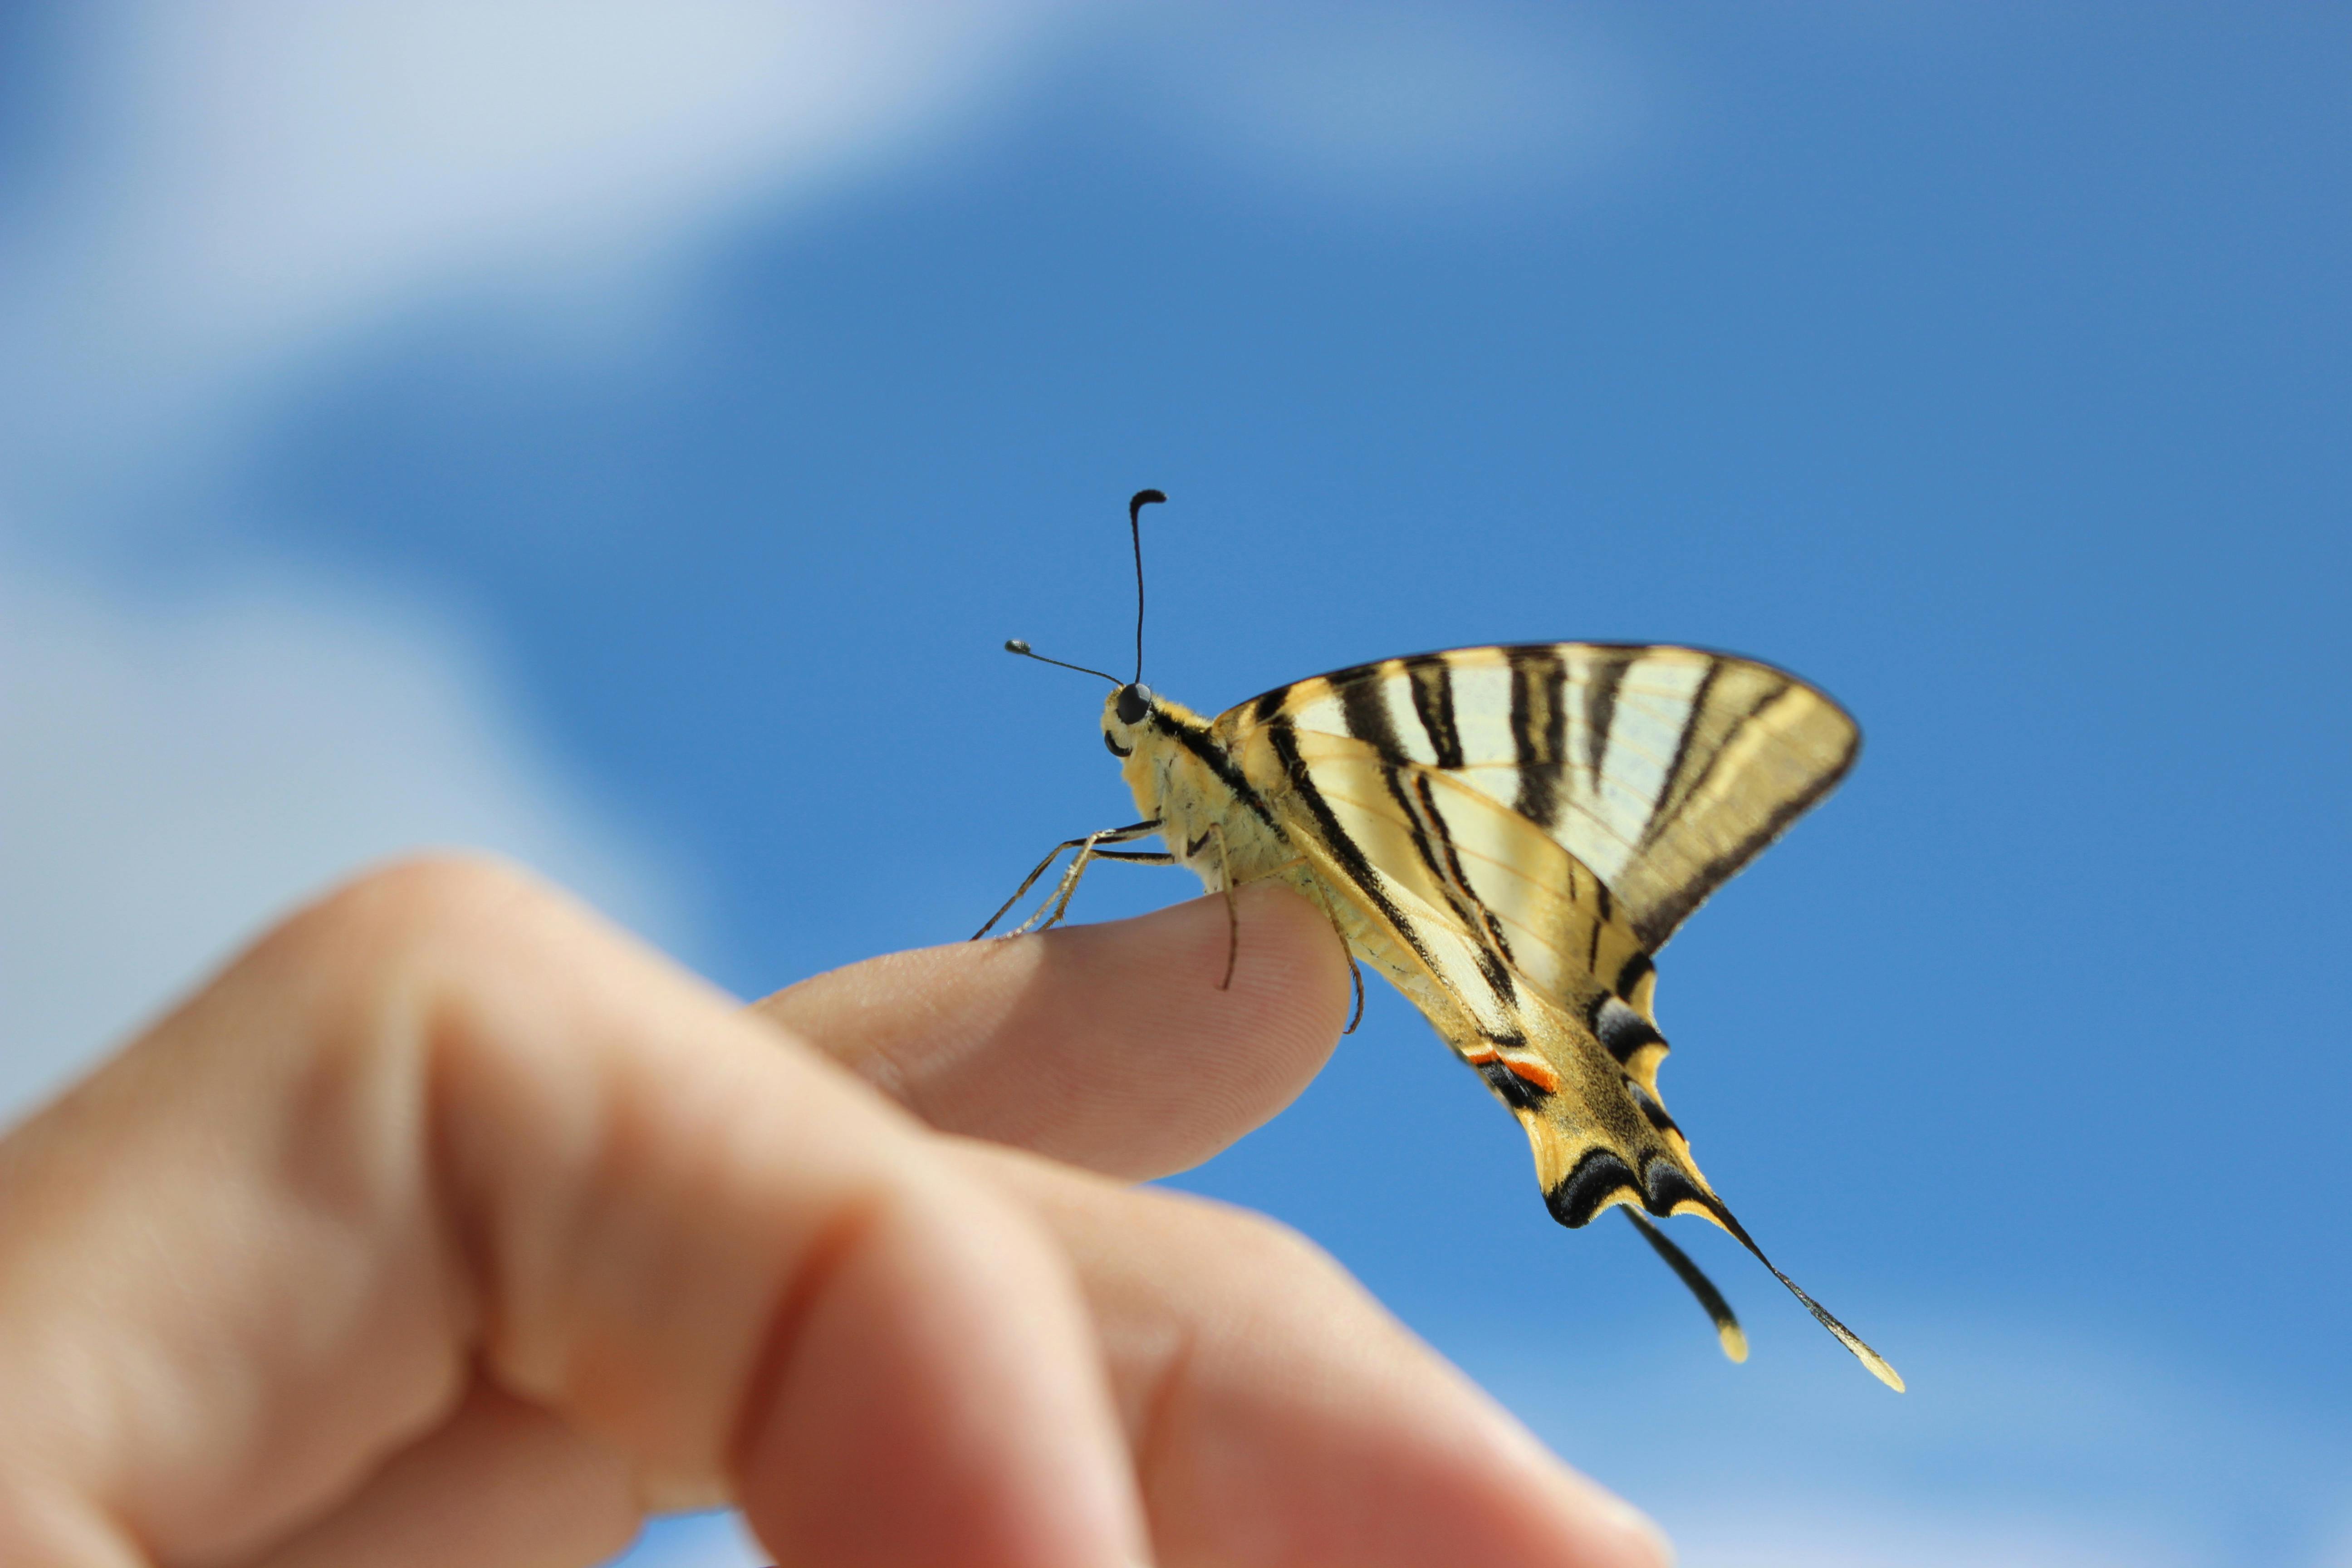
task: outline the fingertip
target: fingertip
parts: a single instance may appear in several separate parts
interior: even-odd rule
[[[1231,895],[1209,894],[1141,916],[1050,933],[1047,940],[1102,946],[1086,958],[1145,978],[1150,1005],[1181,1010],[1210,1030],[1245,1031],[1261,1044],[1312,1049],[1318,1067],[1335,1044],[1346,1018],[1350,990],[1345,945],[1328,917],[1304,896],[1280,882],[1257,882],[1237,888]],[[1266,1041],[1268,1031],[1280,1031],[1280,1040]]]
[[[1679,1555],[1663,1529],[1649,1516],[1614,1494],[1580,1476],[1580,1494],[1576,1501],[1574,1531],[1581,1552],[1581,1560],[1595,1568],[1675,1568]]]
[[[1344,948],[1328,920],[1304,897],[1278,884],[1255,884],[1122,921],[1049,933],[1054,947],[1039,974],[1041,988],[1063,988],[1088,1010],[1098,1079],[1092,1089],[1102,1114],[1093,1148],[1047,1151],[1108,1173],[1137,1178],[1158,1177],[1201,1163],[1278,1113],[1296,1099],[1331,1057],[1346,1020],[1350,993]]]
[[[1670,1539],[1660,1526],[1647,1515],[1620,1500],[1612,1500],[1617,1501],[1620,1511],[1619,1522],[1623,1535],[1621,1554],[1625,1568],[1675,1568],[1678,1554]]]
[[[1308,900],[1278,884],[1255,884],[1127,920],[892,955],[812,979],[757,1004],[757,1011],[835,1058],[939,1130],[1003,1142],[1126,1180],[1155,1178],[1199,1163],[1285,1108],[1318,1072],[1336,1044],[1350,998],[1343,946],[1330,922]]]
[[[1421,1466],[1406,1463],[1392,1477],[1391,1497],[1408,1514],[1415,1510],[1415,1493],[1441,1477],[1440,1485],[1418,1497],[1418,1506],[1433,1518],[1452,1517],[1449,1528],[1457,1539],[1485,1538],[1480,1561],[1498,1563],[1573,1563],[1580,1568],[1675,1568],[1677,1553],[1662,1528],[1641,1510],[1559,1458],[1512,1416],[1485,1399],[1484,1433],[1449,1454],[1432,1442],[1421,1451]],[[1461,1458],[1483,1453],[1483,1457],[1464,1468]],[[1412,1528],[1400,1519],[1399,1534]]]
[[[1665,1531],[1645,1512],[1580,1471],[1567,1465],[1523,1425],[1488,1397],[1480,1401],[1487,1407],[1487,1436],[1500,1452],[1479,1470],[1480,1479],[1492,1483],[1514,1473],[1540,1482],[1523,1490],[1504,1480],[1500,1492],[1543,1496],[1543,1522],[1537,1533],[1574,1552],[1572,1560],[1593,1568],[1675,1568],[1678,1555]]]

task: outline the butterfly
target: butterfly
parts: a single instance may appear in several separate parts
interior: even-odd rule
[[[1673,646],[1570,643],[1476,647],[1383,659],[1278,687],[1209,720],[1141,685],[1141,509],[1167,498],[1147,489],[1129,503],[1139,583],[1136,679],[1066,665],[1111,681],[1101,732],[1134,795],[1141,820],[1057,845],[979,934],[985,936],[1067,850],[1072,863],[1017,934],[1057,923],[1088,865],[1104,858],[1190,867],[1212,893],[1265,879],[1286,883],[1321,908],[1347,943],[1351,963],[1374,968],[1409,999],[1526,1130],[1549,1211],[1571,1229],[1619,1207],[1702,1304],[1731,1360],[1746,1359],[1746,1335],[1718,1289],[1649,1217],[1695,1214],[1735,1237],[1880,1381],[1902,1390],[1895,1370],[1772,1263],[1701,1173],[1656,1085],[1667,1045],[1655,1022],[1654,957],[1694,910],[1838,784],[1857,756],[1860,731],[1838,703],[1792,675],[1748,658]],[[1117,848],[1156,835],[1164,851]],[[1042,660],[1016,639],[1007,650]]]

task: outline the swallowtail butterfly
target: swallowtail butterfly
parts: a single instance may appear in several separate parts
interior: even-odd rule
[[[1114,684],[1100,720],[1142,819],[1058,846],[980,932],[985,936],[1066,849],[1076,852],[1051,894],[1014,934],[1055,924],[1089,863],[1108,858],[1189,866],[1213,892],[1267,879],[1293,886],[1328,914],[1350,952],[1401,990],[1526,1129],[1549,1212],[1570,1228],[1619,1206],[1707,1310],[1728,1357],[1746,1359],[1745,1335],[1718,1290],[1646,1215],[1698,1215],[1738,1239],[1883,1383],[1904,1387],[1893,1367],[1772,1265],[1701,1173],[1656,1085],[1667,1046],[1654,1019],[1654,955],[1695,909],[1830,791],[1855,760],[1858,727],[1832,700],[1793,676],[1753,660],[1680,647],[1575,643],[1478,647],[1381,660],[1278,687],[1210,721],[1142,686],[1140,512],[1164,495],[1144,489],[1129,502],[1138,574],[1137,679]],[[1157,834],[1166,852],[1112,848]]]

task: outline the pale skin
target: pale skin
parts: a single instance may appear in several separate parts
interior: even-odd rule
[[[1341,948],[1323,917],[1288,890],[1257,886],[1236,896],[1244,937],[1229,990],[1224,901],[1206,899],[1134,921],[893,955],[818,977],[745,1009],[551,889],[494,865],[452,858],[370,875],[294,916],[77,1088],[0,1140],[0,1561],[15,1568],[475,1568],[589,1566],[621,1550],[648,1510],[736,1502],[778,1563],[795,1568],[1112,1568],[1140,1563],[1344,1568],[1661,1568],[1668,1554],[1639,1516],[1559,1463],[1304,1240],[1259,1216],[1126,1183],[1195,1164],[1281,1109],[1330,1053],[1349,1000]]]

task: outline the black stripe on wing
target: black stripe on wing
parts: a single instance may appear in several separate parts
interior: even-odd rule
[[[1440,968],[1412,923],[1390,897],[1378,874],[1356,840],[1341,826],[1299,752],[1294,730],[1287,720],[1278,716],[1265,727],[1269,744],[1285,770],[1290,790],[1308,814],[1321,839],[1355,888],[1373,906],[1388,928],[1402,940],[1433,975]]]
[[[1283,832],[1270,807],[1211,728],[1186,722],[1155,708],[1152,720],[1213,771],[1230,792],[1279,837]]]
[[[1597,796],[1616,720],[1616,699],[1631,659],[1611,658],[1601,661],[1593,677],[1585,686],[1583,696],[1585,728],[1583,761],[1589,778],[1593,781],[1592,791]]]
[[[1529,649],[1509,659],[1511,706],[1509,722],[1519,772],[1513,808],[1548,831],[1555,826],[1561,798],[1557,763],[1564,762],[1566,711],[1561,700],[1566,668],[1557,653],[1549,647]]]
[[[1684,783],[1694,739],[1699,734],[1708,710],[1708,697],[1725,663],[1719,660],[1708,664],[1689,700],[1675,750],[1665,770],[1664,791],[1643,829],[1643,844],[1653,841],[1663,825],[1671,821],[1675,808],[1700,787],[1733,737],[1727,735],[1712,749],[1695,779]]]
[[[1413,709],[1429,740],[1437,768],[1447,770],[1462,768],[1465,759],[1456,722],[1451,666],[1442,655],[1423,655],[1402,660],[1410,685]]]
[[[1696,908],[1832,790],[1851,768],[1853,753],[1849,752],[1845,761],[1831,772],[1822,773],[1807,790],[1785,799],[1732,847],[1715,857],[1643,911],[1634,927],[1650,948],[1659,948]]]

